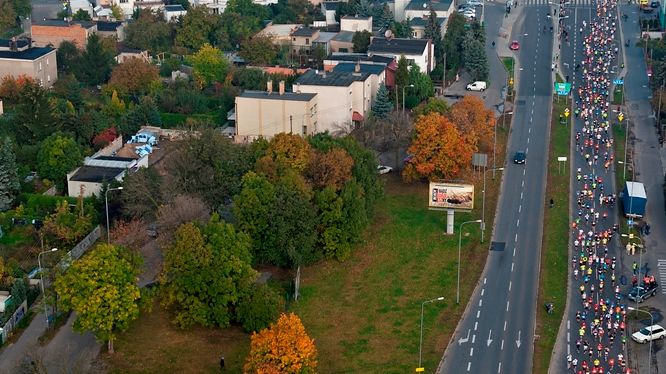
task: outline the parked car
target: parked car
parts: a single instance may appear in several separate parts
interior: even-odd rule
[[[468,13],[463,13],[462,16],[468,21],[474,20],[476,17],[475,15]]]
[[[507,91],[507,86],[503,86],[501,90],[500,97],[502,100],[506,99]]]
[[[519,48],[519,42],[515,40],[511,42],[510,47],[511,50],[518,50]]]
[[[483,2],[476,0],[469,0],[465,3],[476,7],[482,6],[483,4]]]
[[[646,299],[657,294],[658,284],[655,282],[651,282],[653,283],[644,284],[641,286],[636,287],[630,292],[628,296],[630,300],[637,302],[642,302]]]
[[[519,164],[525,164],[526,160],[526,155],[524,151],[517,151],[514,156],[514,163]]]
[[[378,169],[380,175],[386,174],[387,173],[391,173],[393,169],[389,166],[382,165],[378,165],[377,169]]]
[[[413,157],[413,155],[409,154],[411,155],[409,155],[404,159],[404,163],[410,163]]]
[[[659,8],[660,6],[660,2],[658,1],[652,1],[650,5],[653,8]]]
[[[648,342],[652,340],[660,339],[664,339],[666,336],[666,329],[659,325],[653,325],[644,328],[636,332],[631,336],[633,340],[639,343],[644,343]]]
[[[484,91],[487,87],[487,83],[484,81],[478,81],[470,83],[466,87],[466,89],[470,91]]]

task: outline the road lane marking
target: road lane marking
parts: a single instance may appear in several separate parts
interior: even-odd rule
[[[509,287],[509,292],[511,289],[512,283],[510,280]]]
[[[521,197],[519,198],[523,199],[523,192],[521,192]]]
[[[483,306],[482,305],[482,299],[480,299],[479,302],[479,307]]]
[[[512,273],[514,269],[514,263],[512,263],[511,268]]]
[[[504,340],[502,340],[501,345],[501,350],[503,350],[504,342]]]
[[[492,330],[489,330],[489,336],[487,342],[487,346],[489,346],[492,342],[491,336]]]
[[[480,311],[481,310],[477,311],[477,319],[478,319],[480,315]]]
[[[509,301],[507,301],[507,306],[506,310],[508,313],[509,309]]]
[[[501,363],[500,361],[498,369],[498,373],[500,373],[501,369]]]
[[[484,284],[486,284],[487,278],[484,278]]]
[[[525,177],[526,173],[526,171],[524,168],[523,170],[523,174]],[[524,187],[524,183],[523,181],[523,185]]]
[[[481,294],[482,297],[484,294],[485,289],[482,289]]]
[[[524,187],[524,181],[522,181],[522,187]],[[525,171],[523,172],[525,173]],[[526,174],[524,174],[524,175],[525,175]]]
[[[476,322],[475,323],[474,331],[477,331],[478,325],[478,321]]]
[[[519,205],[519,214],[521,211],[522,205]]]
[[[529,147],[527,147],[525,153],[527,154],[529,151]]]
[[[516,248],[514,247],[513,254],[514,258],[516,253]]]
[[[570,343],[570,332],[567,332],[567,342]]]
[[[527,142],[529,145],[530,139],[530,138],[527,138]]]
[[[470,350],[470,357],[473,356],[473,346]]]
[[[504,327],[503,331],[507,331],[506,330],[507,323],[505,319],[504,323]]]
[[[515,236],[514,241],[517,242],[517,234],[515,234]]]
[[[470,371],[471,366],[471,362],[468,362],[467,371]]]
[[[475,335],[473,335],[472,338],[472,342],[474,345],[475,341]]]
[[[531,133],[531,128],[532,127],[528,128],[528,133]]]
[[[517,228],[519,225],[520,220],[517,220]]]

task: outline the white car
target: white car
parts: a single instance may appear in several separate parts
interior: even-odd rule
[[[471,83],[466,86],[466,89],[470,91],[484,91],[487,87],[487,83],[484,81],[474,81],[476,82]]]
[[[476,0],[470,0],[465,3],[471,5],[475,7],[478,7],[483,5],[483,2]]]
[[[393,169],[390,166],[378,165],[377,169],[378,169],[380,175],[386,174],[387,173],[391,173]]]
[[[633,340],[639,343],[645,343],[651,340],[662,339],[666,338],[666,329],[659,325],[653,325],[644,328],[636,332],[631,336]]]

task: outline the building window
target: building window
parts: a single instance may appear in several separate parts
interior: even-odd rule
[[[348,53],[348,49],[346,48],[339,48],[339,52],[344,53]]]
[[[307,135],[307,126],[303,125],[305,126],[302,126],[302,135]]]
[[[51,75],[47,75],[47,82],[50,82],[51,81],[50,76]]]
[[[314,122],[313,127],[313,133],[316,133],[317,129],[317,122]]]
[[[309,45],[310,43],[309,38],[306,38],[306,43],[304,44]]]
[[[49,60],[47,57],[46,62],[47,67],[49,64]]]
[[[415,31],[412,32],[412,37],[416,38],[417,36],[417,32]]]
[[[41,71],[42,69],[42,64],[40,61],[38,64],[38,71]]]
[[[293,40],[291,41],[296,42],[296,38],[295,37],[291,39]]]

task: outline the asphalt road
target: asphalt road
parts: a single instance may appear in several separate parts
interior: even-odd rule
[[[509,159],[504,171],[504,183],[493,240],[493,247],[480,285],[471,299],[466,313],[458,328],[453,346],[449,348],[439,373],[531,373],[533,352],[532,341],[534,326],[545,197],[551,94],[551,62],[553,34],[537,32],[537,28],[547,24],[546,15],[550,8],[544,5],[520,9],[524,13],[513,26],[511,40],[519,40],[521,47],[516,54],[523,70],[519,71],[518,90],[509,147]],[[526,151],[528,160],[525,165],[513,164],[513,154],[519,150]],[[491,24],[494,13],[487,9],[486,22]]]
[[[30,18],[32,22],[40,21],[44,19],[51,19],[55,18],[58,12],[61,11],[62,5],[60,1],[56,0],[32,0],[33,11]]]

